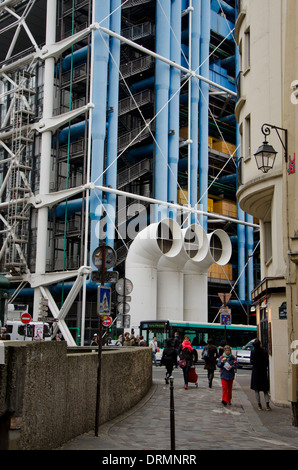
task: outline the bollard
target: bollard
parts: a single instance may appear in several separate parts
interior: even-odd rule
[[[174,380],[172,376],[170,378],[170,421],[171,441],[171,449],[172,451],[175,450],[175,418],[174,399]]]

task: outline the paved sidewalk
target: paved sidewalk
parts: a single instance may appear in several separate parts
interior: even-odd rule
[[[206,372],[200,365],[196,369],[199,376],[198,387],[190,383],[188,390],[184,390],[181,368],[173,371],[174,383],[175,435],[175,451],[224,450],[298,450],[298,428],[291,426],[291,413],[289,408],[276,407],[272,404],[272,411],[258,411],[256,405],[243,390],[237,378],[234,384],[232,406],[224,407],[221,402],[221,385],[218,371],[216,371],[212,389],[208,388]],[[154,384],[148,395],[135,407],[127,413],[100,427],[98,438],[92,431],[76,438],[62,446],[59,450],[78,450],[131,451],[135,450],[156,451],[171,451],[170,414],[170,386],[165,384],[164,377],[164,368],[153,368]]]

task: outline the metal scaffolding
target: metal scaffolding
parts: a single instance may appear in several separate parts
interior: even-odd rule
[[[29,303],[34,319],[38,318],[41,299],[48,299],[49,313],[56,320],[54,331],[59,328],[69,345],[84,344],[86,330],[89,337],[96,328],[96,284],[90,281],[93,248],[100,243],[97,234],[98,228],[104,219],[117,254],[117,269],[124,276],[124,262],[131,240],[121,236],[133,203],[143,204],[148,216],[150,203],[175,211],[181,206],[177,199],[177,188],[183,192],[188,204],[184,213],[209,218],[209,224],[223,223],[235,227],[240,223],[254,230],[258,225],[232,217],[209,213],[205,201],[209,191],[208,180],[200,181],[200,197],[205,205],[198,211],[198,172],[190,166],[191,160],[198,162],[198,116],[203,113],[198,107],[200,92],[202,104],[204,84],[207,89],[210,119],[207,104],[204,134],[214,126],[224,141],[224,135],[235,134],[235,126],[228,121],[233,113],[237,92],[234,78],[230,78],[223,67],[217,75],[217,61],[229,58],[234,47],[231,31],[224,27],[226,37],[213,30],[207,48],[214,57],[214,76],[201,74],[202,63],[194,66],[192,45],[199,45],[192,27],[192,18],[200,18],[197,1],[181,1],[178,28],[183,37],[174,47],[182,59],[178,61],[159,52],[157,22],[163,19],[168,2],[149,0],[112,0],[105,2],[86,0],[5,0],[0,3],[0,35],[3,47],[0,57],[0,96],[1,100],[0,145],[0,271],[7,275],[18,292]],[[214,151],[210,158],[209,183],[216,185],[217,178],[236,174],[236,154]],[[158,71],[161,63],[167,73],[174,72],[169,81],[167,99],[159,101],[159,89],[163,88]],[[173,182],[175,195],[159,197],[157,178],[161,179],[160,189],[171,192],[168,180]],[[165,24],[173,45],[178,41],[170,19]],[[69,328],[80,328],[80,340],[73,338]],[[167,128],[162,125],[177,113],[177,125],[170,120]],[[197,119],[197,128],[192,130],[192,115]],[[193,94],[198,93],[196,107],[192,104]],[[169,163],[175,152],[176,167]],[[126,197],[122,207],[116,197]],[[204,153],[209,153],[208,142],[204,144]],[[157,167],[162,162],[162,174]],[[168,140],[165,148],[162,139]]]

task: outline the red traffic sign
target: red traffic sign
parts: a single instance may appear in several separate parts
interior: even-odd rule
[[[111,325],[112,321],[112,317],[108,316],[105,316],[102,321],[103,326],[108,327]]]
[[[31,320],[31,315],[28,313],[23,313],[21,316],[21,320],[23,324],[29,324]]]

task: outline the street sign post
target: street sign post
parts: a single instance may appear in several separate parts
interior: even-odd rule
[[[92,257],[92,261],[94,265],[97,269],[101,271],[104,270],[108,270],[114,267],[116,263],[116,254],[115,250],[111,247],[109,246],[103,245],[96,248],[93,252]]]
[[[115,284],[115,289],[118,295],[117,298],[118,303],[117,306],[117,311],[122,317],[122,328],[126,329],[130,328],[130,315],[128,315],[130,308],[129,302],[132,300],[130,295],[133,290],[133,286],[132,281],[126,278],[122,278]]]
[[[218,293],[218,295],[220,298],[224,307],[226,307],[228,302],[229,301],[231,297],[231,293]]]
[[[232,321],[231,314],[231,309],[230,309],[226,307],[222,307],[220,310],[220,321],[222,326],[223,324],[224,328],[225,341],[227,340],[226,327],[231,325]]]
[[[97,311],[99,315],[99,330],[98,353],[97,376],[96,406],[95,427],[95,436],[98,437],[98,433],[100,410],[101,377],[102,351],[103,319],[103,314],[109,317],[111,308],[111,288],[105,286],[105,282],[116,282],[118,279],[118,271],[110,275],[113,276],[117,275],[116,279],[110,280],[106,280],[110,274],[108,270],[113,268],[116,264],[117,256],[115,251],[112,247],[108,246],[103,242],[102,245],[95,249],[92,255],[92,261],[100,276],[97,275],[96,271],[92,271],[94,282],[102,283],[98,290],[97,305]],[[109,323],[108,319],[105,323]],[[105,326],[110,326],[106,324]]]
[[[111,326],[112,322],[112,317],[110,316],[103,316],[102,319],[102,323],[104,327],[108,327]]]
[[[227,338],[226,331],[226,327],[230,325],[231,325],[232,321],[231,314],[231,309],[227,307],[227,304],[231,297],[231,293],[218,293],[218,295],[222,301],[222,305],[219,311],[220,315],[220,321],[221,325],[224,325],[225,331],[225,341]]]
[[[119,277],[119,272],[117,271],[105,271],[104,275],[105,279],[105,282],[110,283],[115,283],[118,281]],[[103,274],[99,271],[92,271],[91,276],[91,282],[97,283],[101,283],[102,275]]]
[[[111,288],[106,286],[99,286],[98,289],[98,306],[97,310],[99,315],[108,315],[110,314],[111,306]]]
[[[129,313],[130,309],[130,305],[126,302],[121,302],[117,305],[117,309],[118,313],[122,314],[126,314]]]
[[[133,289],[133,285],[131,281],[129,279],[125,278],[121,278],[116,284],[115,286],[116,292],[120,295],[126,296],[130,294],[131,293]]]
[[[24,324],[29,324],[31,321],[31,315],[28,313],[23,313],[21,316],[21,322]]]
[[[118,314],[116,320],[117,328],[130,328],[130,315],[126,314]]]
[[[231,310],[229,309],[225,309],[225,311],[223,312],[221,312],[220,319],[221,325],[230,326],[232,322],[231,315]],[[227,311],[229,310],[229,312]]]
[[[124,314],[123,317],[123,327],[126,328],[130,328],[130,315]]]

